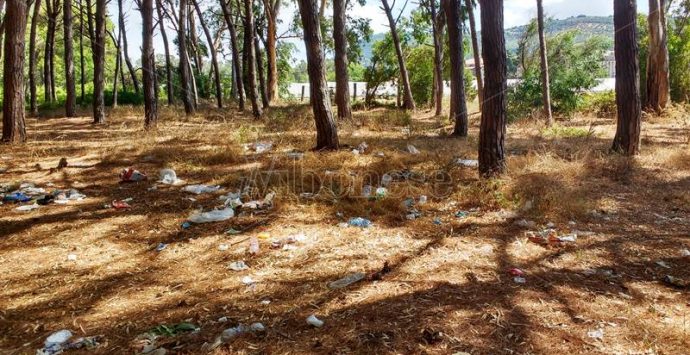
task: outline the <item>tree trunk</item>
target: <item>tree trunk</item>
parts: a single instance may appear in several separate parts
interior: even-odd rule
[[[246,73],[248,97],[252,105],[252,111],[255,119],[259,119],[262,114],[262,109],[258,102],[258,93],[256,83],[255,54],[255,48],[252,41],[254,37],[254,27],[253,4],[253,0],[244,0],[245,20],[245,42],[244,50],[246,61]]]
[[[449,43],[450,61],[451,88],[450,107],[450,118],[455,123],[453,134],[455,136],[466,137],[468,134],[468,119],[465,90],[464,85],[464,59],[462,17],[461,0],[444,0]]]
[[[281,2],[281,0],[264,0],[264,5],[267,23],[266,47],[268,74],[268,95],[269,103],[273,102],[277,99],[278,83],[277,60],[277,17],[279,13]]]
[[[120,54],[119,56],[121,45],[122,28],[118,28],[118,35],[116,40],[114,37],[112,39],[114,43],[116,51],[116,56],[115,71],[113,81],[113,98],[112,107],[117,109],[118,105],[118,77],[121,73],[122,67],[122,62]]]
[[[641,116],[641,108],[639,74],[639,51],[637,39],[637,11],[636,0],[614,0],[615,55],[616,63],[616,90],[617,116],[617,129],[613,144],[613,151],[630,156],[638,154],[640,146]]]
[[[36,42],[38,23],[40,15],[41,5],[41,0],[35,0],[30,30],[29,55],[29,74],[30,96],[30,111],[32,116],[38,116],[37,91],[37,69],[38,51],[36,47]]]
[[[442,115],[444,93],[443,70],[443,22],[439,15],[436,0],[429,0],[428,2],[430,10],[432,26],[432,33],[434,48],[434,93],[435,115],[438,116]],[[460,8],[460,3],[456,3],[459,10]]]
[[[128,50],[127,29],[126,31],[125,19],[123,9],[123,0],[118,0],[118,17],[119,25],[122,29],[122,50],[121,52],[123,56],[131,77],[134,88],[136,94],[140,94],[140,85],[133,65],[129,57]]]
[[[339,147],[339,143],[336,123],[333,117],[326,78],[326,72],[321,33],[319,12],[317,0],[298,0],[298,4],[304,31],[303,35],[304,39],[307,58],[307,63],[310,85],[310,101],[311,101],[317,130],[316,145],[315,150],[337,150]]]
[[[143,83],[145,110],[145,128],[148,129],[155,127],[158,120],[156,88],[156,71],[153,41],[154,24],[153,15],[154,9],[153,4],[153,0],[141,0],[142,28],[142,59]]]
[[[219,64],[218,64],[216,48],[215,48],[211,34],[203,18],[201,10],[198,4],[198,0],[192,0],[194,6],[196,10],[198,17],[206,38],[209,48],[211,56],[214,75],[215,92],[217,104],[218,108],[223,108],[222,97],[222,92],[220,74]]]
[[[667,33],[665,9],[666,9],[666,0],[649,0],[649,14],[648,18],[649,30],[649,50],[647,62],[646,89],[646,101],[644,105],[647,110],[662,113],[668,105],[670,99],[669,68],[669,57],[667,39]]]
[[[545,36],[544,21],[543,0],[537,0],[538,20],[538,33],[540,45],[541,72],[542,90],[542,100],[544,113],[546,121],[550,127],[553,123],[553,118],[551,106],[551,97],[550,88],[549,69],[546,42]]]
[[[24,95],[24,77],[25,35],[27,23],[27,1],[23,0],[7,1],[5,17],[6,24],[5,29],[4,57],[3,94],[3,130],[2,141],[10,143],[26,141]]]
[[[178,38],[179,60],[179,66],[181,86],[184,107],[187,115],[190,116],[195,113],[195,108],[193,100],[191,86],[193,78],[190,70],[189,59],[187,52],[187,17],[188,11],[187,0],[180,0],[180,8],[178,20]]]
[[[55,93],[54,92],[54,71],[52,67],[53,63],[55,35],[59,4],[54,0],[46,0],[46,16],[47,20],[46,37],[44,56],[44,66],[43,70],[44,78],[44,101],[48,103],[54,102]]]
[[[195,16],[193,12],[190,12],[189,17],[189,34],[191,38],[191,42],[189,42],[191,49],[196,68],[197,75],[201,76],[203,69],[203,59],[202,54],[198,46],[199,41],[198,36],[196,30]]]
[[[106,0],[96,0],[96,6],[94,30],[93,51],[94,77],[93,107],[94,117],[93,123],[98,124],[105,123],[104,81],[105,61],[105,49],[106,7]]]
[[[174,104],[174,95],[172,79],[172,67],[170,55],[170,50],[169,46],[167,33],[165,29],[164,18],[161,1],[160,0],[156,0],[156,7],[158,18],[158,23],[163,43],[165,55],[166,67],[166,93],[168,105],[171,106]]]
[[[84,14],[82,0],[78,0],[79,14],[79,40],[80,62],[80,82],[81,94],[80,105],[83,105],[85,100],[85,66],[84,47],[83,43],[84,33]]]
[[[479,108],[480,112],[482,108],[482,104],[484,100],[483,78],[481,56],[478,41],[474,12],[473,0],[465,0],[467,15],[469,19],[471,37],[472,41],[473,53],[475,64],[475,75],[477,84]]]
[[[232,0],[221,0],[221,6],[223,13],[229,32],[230,36],[232,59],[233,71],[235,74],[236,86],[238,98],[239,109],[243,111],[245,107],[244,90],[244,86],[240,77],[242,72],[240,65],[240,59],[236,31],[230,7]]]
[[[2,58],[3,40],[3,38],[5,30],[5,22],[4,15],[0,17],[0,58]],[[0,11],[4,10],[5,8],[5,0],[0,0]]]
[[[396,21],[392,15],[392,10],[389,5],[387,0],[381,0],[388,20],[399,66],[403,87],[403,108],[409,110],[415,110],[415,103],[412,94],[410,85],[408,72],[406,67],[404,55],[402,51],[400,40],[396,28]]]
[[[266,89],[266,81],[264,73],[263,66],[264,62],[262,52],[260,47],[259,38],[260,35],[257,29],[255,28],[256,33],[254,39],[254,44],[256,56],[256,61],[258,78],[259,88],[259,92],[261,97],[263,110],[269,107],[269,100],[268,95]]]
[[[335,100],[337,107],[338,119],[349,119],[352,117],[349,84],[348,61],[347,51],[346,14],[346,0],[333,0],[333,32],[335,49],[334,60],[335,64],[336,86]]]
[[[63,8],[64,48],[65,83],[66,89],[65,111],[66,117],[70,118],[76,116],[76,98],[75,73],[73,55],[73,26],[72,5],[71,1],[63,0]]]
[[[481,8],[482,50],[486,76],[484,90],[484,101],[482,105],[482,114],[479,143],[479,172],[482,177],[490,177],[502,174],[505,170],[505,160],[504,143],[506,131],[506,115],[507,63],[504,30],[504,0],[480,0]]]

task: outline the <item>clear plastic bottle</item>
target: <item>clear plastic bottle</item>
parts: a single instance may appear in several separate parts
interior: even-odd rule
[[[249,245],[249,253],[253,255],[257,255],[259,253],[260,249],[259,242],[257,238],[253,236],[250,238]]]

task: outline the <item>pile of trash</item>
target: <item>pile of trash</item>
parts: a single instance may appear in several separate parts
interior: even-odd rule
[[[193,213],[187,218],[187,222],[197,224],[216,222],[224,221],[234,217],[237,214],[236,209],[240,210],[240,212],[249,211],[254,213],[267,210],[273,207],[273,201],[276,195],[275,192],[270,192],[261,200],[254,200],[247,202],[242,202],[240,193],[232,193],[218,197],[223,203],[223,207],[221,208],[209,211],[197,211]]]
[[[529,231],[525,233],[525,234],[529,241],[543,246],[560,247],[569,244],[575,243],[577,240],[577,233],[572,233],[563,235],[559,235],[556,229],[548,228],[538,232]]]
[[[254,142],[256,143],[247,144],[244,146],[245,150],[259,154],[265,153],[273,149],[273,143],[271,142]]]
[[[52,204],[67,204],[71,201],[76,201],[83,200],[87,196],[74,189],[56,189],[51,192],[47,192],[44,188],[38,187],[32,183],[21,183],[18,187],[14,187],[7,185],[3,186],[0,190],[0,200],[5,203],[23,204],[16,208],[17,211],[30,211],[39,208],[40,206]]]
[[[37,355],[48,355],[61,354],[64,350],[75,349],[92,349],[99,346],[104,337],[100,335],[96,336],[73,338],[73,335],[71,331],[65,329],[55,332],[48,336],[44,343],[44,347],[36,352]]]

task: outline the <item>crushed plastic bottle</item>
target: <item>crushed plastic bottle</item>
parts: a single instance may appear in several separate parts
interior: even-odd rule
[[[229,264],[228,263],[228,268],[234,271],[241,271],[248,270],[249,268],[244,261],[236,261]]]
[[[329,289],[337,289],[344,288],[362,280],[367,276],[361,272],[357,272],[344,277],[338,280],[329,283],[328,286]]]
[[[359,217],[355,217],[357,218],[352,218],[348,221],[348,225],[354,227],[367,228],[371,227],[373,223],[369,220]]]
[[[457,165],[470,168],[476,168],[480,165],[479,164],[478,160],[460,159],[457,160]]]
[[[222,189],[221,188],[220,186],[204,185],[188,185],[183,188],[183,191],[199,195],[199,194],[208,193],[213,193],[217,192]]]
[[[421,154],[420,153],[420,152],[416,147],[412,145],[408,145],[407,148],[408,153],[415,155]]]
[[[317,328],[321,328],[324,324],[324,322],[316,317],[315,315],[310,315],[306,320],[307,324]]]
[[[163,184],[176,186],[178,185],[182,185],[186,182],[185,181],[178,178],[175,171],[172,169],[167,168],[169,169],[162,169],[159,173],[159,180],[158,182]]]
[[[216,222],[223,221],[227,220],[234,217],[234,210],[229,207],[228,208],[206,212],[201,212],[193,213],[188,219],[189,222],[197,224]]]
[[[392,176],[388,174],[384,174],[381,179],[381,186],[385,187],[389,186],[392,181],[393,181],[393,177]]]

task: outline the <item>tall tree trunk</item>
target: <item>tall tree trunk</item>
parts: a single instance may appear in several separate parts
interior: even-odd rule
[[[406,67],[405,60],[397,30],[396,20],[393,17],[391,8],[388,3],[388,0],[381,0],[388,20],[399,66],[403,87],[403,108],[409,110],[415,110],[415,103],[412,95],[408,72]]]
[[[317,0],[298,0],[298,4],[304,31],[303,35],[304,39],[307,58],[307,63],[310,85],[310,97],[317,130],[316,145],[315,150],[337,150],[339,147],[339,143],[336,123],[333,117],[326,78],[326,72],[321,33],[319,12]]]
[[[263,110],[269,107],[269,100],[268,95],[266,89],[266,81],[264,73],[264,64],[263,55],[260,47],[259,38],[260,35],[257,29],[255,27],[256,34],[254,38],[254,44],[256,56],[256,62],[258,78],[259,88],[259,92],[261,97]]]
[[[96,0],[96,6],[94,30],[94,36],[92,52],[94,68],[94,77],[93,108],[94,118],[93,123],[98,124],[105,123],[104,79],[105,65],[105,49],[106,7],[106,0]]]
[[[506,132],[506,119],[507,63],[504,30],[504,0],[480,0],[481,8],[482,48],[486,74],[480,131],[479,146],[479,171],[481,176],[489,177],[501,174],[505,171],[505,160],[504,143]]]
[[[267,23],[266,46],[268,75],[268,94],[269,102],[273,102],[277,99],[278,91],[277,53],[277,17],[279,13],[281,2],[281,0],[264,0],[264,6]]]
[[[191,86],[193,78],[191,73],[187,51],[187,17],[188,11],[187,0],[180,0],[180,8],[178,20],[178,38],[179,60],[179,66],[181,86],[183,102],[186,114],[191,117],[195,112],[195,108],[193,100],[193,94]]]
[[[443,32],[444,22],[441,15],[439,15],[436,0],[428,0],[428,4],[431,16],[432,28],[432,33],[434,48],[434,93],[435,115],[438,116],[442,115],[444,93],[443,70]],[[458,8],[461,6],[458,2]]]
[[[5,31],[5,20],[4,15],[0,17],[0,58],[2,58],[3,46],[3,38]],[[0,11],[3,11],[5,8],[5,0],[0,0]]]
[[[129,57],[128,48],[127,32],[125,23],[125,19],[123,9],[123,0],[118,0],[118,19],[119,25],[122,29],[122,51],[121,51],[130,74],[136,95],[140,93],[140,85],[133,65]]]
[[[334,59],[335,65],[336,85],[335,100],[337,107],[338,119],[350,119],[352,116],[349,84],[348,61],[347,51],[346,14],[346,0],[333,0],[333,32],[335,48],[335,52]]]
[[[455,136],[467,137],[468,133],[468,119],[465,90],[464,85],[464,65],[463,32],[462,25],[463,21],[461,0],[444,0],[448,31],[450,59],[451,88],[450,117],[455,124],[453,134]]]
[[[86,82],[85,73],[85,66],[84,47],[83,43],[84,33],[84,14],[82,0],[78,0],[79,14],[79,40],[80,62],[80,79],[81,97],[80,101],[82,106],[84,105],[85,97],[85,80]]]
[[[65,114],[68,118],[76,116],[76,98],[75,73],[73,55],[73,29],[72,2],[68,0],[63,0],[63,8],[64,48],[65,83],[66,89]]]
[[[118,105],[118,78],[121,74],[122,68],[122,62],[121,58],[123,58],[118,54],[120,53],[121,43],[122,29],[118,27],[118,34],[116,39],[113,35],[112,39],[114,43],[116,51],[116,56],[115,71],[113,81],[113,98],[112,107],[117,109]]]
[[[483,77],[482,68],[481,55],[478,42],[478,37],[476,27],[474,12],[474,7],[473,0],[465,0],[467,15],[469,19],[470,27],[470,32],[472,41],[473,53],[475,64],[475,75],[477,84],[478,92],[479,110],[481,111],[483,101],[484,101]]]
[[[156,70],[153,43],[154,22],[153,17],[154,8],[153,7],[153,0],[141,0],[142,28],[142,58],[143,80],[145,111],[145,128],[148,129],[155,127],[158,120],[156,88]]]
[[[639,73],[639,51],[637,39],[637,11],[636,0],[614,0],[615,55],[616,63],[616,91],[617,113],[617,129],[612,148],[615,152],[631,156],[639,153],[640,145],[641,117],[641,107]]]
[[[32,116],[38,116],[37,91],[37,71],[38,51],[36,47],[37,30],[41,7],[41,0],[35,0],[34,5],[30,31],[29,54],[29,75],[30,97],[30,111]]]
[[[189,42],[195,64],[197,75],[201,76],[203,69],[203,56],[198,46],[199,40],[196,30],[195,14],[192,10],[189,15],[189,34],[191,38],[191,42]]]
[[[248,97],[252,105],[252,111],[255,119],[259,119],[262,114],[262,109],[258,102],[258,93],[256,83],[255,54],[255,48],[252,41],[254,37],[254,27],[253,4],[253,0],[244,0],[245,20],[245,42],[244,50],[246,61],[246,73]]]
[[[669,57],[667,39],[666,17],[665,13],[666,7],[666,0],[649,0],[649,14],[648,18],[649,32],[649,50],[647,62],[646,87],[646,101],[644,105],[647,110],[654,111],[658,113],[662,113],[668,105],[670,98]]]
[[[226,23],[229,31],[230,37],[232,58],[233,72],[235,76],[238,99],[239,109],[243,111],[245,107],[244,90],[244,86],[240,77],[242,72],[240,65],[240,59],[235,26],[232,16],[231,8],[232,0],[221,0],[221,6]]]
[[[553,123],[553,118],[551,106],[550,80],[549,75],[549,69],[545,34],[544,19],[543,0],[537,0],[537,6],[538,14],[537,18],[538,26],[538,33],[540,45],[541,72],[542,90],[542,99],[544,114],[546,121],[550,127]]]
[[[156,7],[158,18],[158,23],[164,47],[166,67],[166,93],[168,105],[170,106],[174,105],[174,95],[172,79],[172,65],[170,55],[170,51],[167,33],[165,29],[164,21],[165,17],[164,18],[162,7],[161,0],[156,0]]]
[[[3,69],[3,128],[2,141],[12,143],[26,141],[24,95],[24,70],[25,48],[25,35],[27,23],[27,0],[16,0],[7,2],[5,17],[6,21],[4,51],[5,55]]]
[[[44,78],[44,101],[48,103],[54,102],[54,78],[52,64],[53,66],[54,47],[55,33],[59,4],[54,0],[46,0],[46,15],[47,21],[46,38],[44,54],[44,66],[43,70]]]
[[[198,4],[198,0],[192,0],[194,6],[196,10],[198,17],[206,38],[210,52],[211,56],[214,75],[215,92],[217,104],[218,108],[223,108],[222,97],[222,91],[221,84],[220,71],[217,57],[217,53],[212,36],[206,24],[204,19],[200,8]]]

